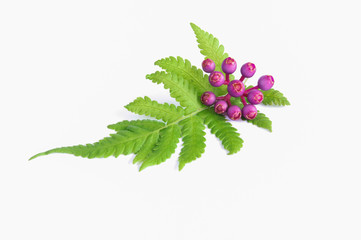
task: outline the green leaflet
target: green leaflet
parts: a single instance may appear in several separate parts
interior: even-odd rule
[[[191,26],[196,36],[198,44],[201,54],[205,56],[205,58],[209,58],[213,60],[215,62],[216,66],[215,72],[216,71],[220,71],[222,72],[221,66],[224,59],[228,57],[228,54],[224,52],[224,46],[220,44],[218,39],[216,38],[211,34],[203,30],[193,23],[190,23]]]
[[[110,137],[107,137],[93,144],[80,145],[67,147],[56,148],[36,155],[30,158],[30,160],[35,158],[39,156],[46,155],[53,153],[66,153],[87,158],[100,158],[112,156],[118,157],[121,154],[126,155],[137,152],[142,146],[149,135],[154,133],[158,130],[150,129],[144,126],[137,126],[131,125],[124,129],[120,130],[115,134],[111,134]],[[155,124],[159,127],[159,122]]]
[[[143,97],[145,98],[138,97],[137,99],[125,106],[126,109],[132,112],[140,115],[144,115],[153,117],[157,119],[162,120],[165,122],[172,122],[180,118],[184,115],[184,109],[168,103],[161,104],[155,101],[153,101],[148,97]]]
[[[263,128],[271,132],[272,132],[272,122],[264,113],[260,113],[258,110],[258,113],[255,119],[251,120],[247,120],[247,122],[252,123],[252,124],[261,128]]]
[[[271,89],[267,91],[262,91],[263,95],[264,95],[264,99],[262,103],[262,104],[267,105],[281,106],[285,106],[290,105],[290,103],[286,97],[280,91],[273,89]]]
[[[170,95],[178,101],[182,107],[185,107],[186,113],[188,113],[200,108],[203,106],[201,103],[197,93],[193,86],[192,86],[186,81],[181,77],[174,74],[156,71],[155,73],[147,75],[146,78],[153,81],[153,82],[158,84],[163,83],[165,88],[170,90]]]
[[[141,149],[138,151],[134,159],[133,158],[133,163],[143,162],[143,161],[147,159],[147,157],[153,150],[153,149],[158,141],[159,137],[159,133],[157,132],[155,132],[150,135],[149,135]]]
[[[160,131],[159,140],[155,146],[152,150],[152,152],[148,154],[147,158],[145,159],[140,167],[140,171],[150,166],[157,165],[167,160],[174,153],[177,146],[177,144],[181,135],[181,133],[180,129],[178,125],[173,124],[165,128]]]
[[[181,121],[180,124],[182,127],[182,134],[183,146],[180,153],[179,159],[179,170],[182,170],[186,163],[193,161],[201,156],[204,151],[206,146],[205,141],[205,134],[204,130],[205,128],[203,124],[204,120],[195,115]]]
[[[264,99],[262,102],[263,105],[284,106],[290,105],[290,103],[286,97],[285,98],[284,94],[279,91],[274,89],[271,89],[267,91],[260,90],[263,94],[264,95]],[[246,90],[254,86],[251,85],[246,87]]]
[[[264,113],[260,113],[259,110],[257,116],[255,119],[251,120],[243,119],[250,123],[261,128],[263,128],[272,132],[272,122]],[[232,104],[237,105],[241,108],[243,108],[243,105],[240,99],[241,98],[231,98],[231,100]]]
[[[149,120],[146,119],[142,120],[135,120],[129,121],[125,120],[117,123],[115,124],[108,125],[108,128],[117,131],[119,131],[127,129],[128,127],[135,126],[142,127],[151,130],[156,130],[164,126],[164,123],[152,120]]]
[[[219,88],[214,87],[209,84],[208,77],[210,77],[206,74],[203,74],[203,71],[194,66],[192,66],[189,60],[182,58],[178,56],[177,58],[173,57],[164,58],[155,62],[155,64],[163,69],[169,73],[172,73],[177,75],[188,81],[194,88],[197,92],[197,96],[199,97],[206,91],[211,91],[218,95],[224,95],[226,86]]]
[[[216,135],[216,136],[222,143],[223,147],[227,150],[229,155],[235,153],[239,151],[243,145],[243,140],[239,137],[240,135],[234,127],[232,127],[232,124],[227,121],[223,115],[215,114],[213,110],[208,109],[197,114],[204,119],[205,123],[211,131],[211,133]]]

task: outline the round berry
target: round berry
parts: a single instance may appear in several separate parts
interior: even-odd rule
[[[219,100],[215,103],[214,108],[214,109],[217,114],[221,114],[227,111],[228,105],[226,101],[222,100]]]
[[[250,78],[254,75],[256,71],[256,67],[255,64],[249,62],[242,65],[241,70],[241,74],[246,78]]]
[[[235,105],[233,105],[228,108],[227,113],[228,117],[232,120],[237,120],[241,118],[242,114],[242,112],[239,106]]]
[[[263,75],[265,76],[261,76],[258,81],[258,87],[262,90],[266,91],[272,88],[274,84],[274,78],[270,75]]]
[[[254,120],[252,119],[256,118],[257,114],[257,110],[255,106],[251,104],[247,104],[247,105],[243,107],[242,111],[242,115],[247,119],[250,120]]]
[[[204,72],[209,73],[213,72],[214,71],[216,66],[215,65],[214,61],[210,59],[205,59],[202,63],[202,67],[204,71]]]
[[[225,79],[223,73],[216,71],[215,71],[211,73],[209,77],[209,81],[212,86],[217,87],[222,86],[225,81]]]
[[[245,87],[242,81],[238,80],[232,80],[228,85],[227,89],[229,94],[233,97],[238,97],[242,96],[245,90]]]
[[[212,92],[210,91],[206,91],[208,92],[204,92],[201,97],[201,101],[204,105],[209,106],[215,103],[216,99],[216,95]]]
[[[237,64],[235,60],[233,58],[229,57],[225,59],[222,64],[222,70],[224,73],[231,74],[235,72],[237,68]]]
[[[263,101],[264,97],[262,92],[256,89],[251,90],[249,93],[248,92],[247,98],[250,103],[254,105],[261,103]]]

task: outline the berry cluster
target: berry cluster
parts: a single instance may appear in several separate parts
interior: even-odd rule
[[[274,84],[274,78],[270,75],[265,75],[260,77],[258,81],[258,85],[246,90],[243,82],[245,78],[250,78],[256,73],[256,68],[254,64],[249,62],[243,65],[240,70],[242,75],[239,80],[230,81],[229,75],[234,73],[237,68],[237,63],[233,58],[227,57],[222,64],[222,71],[226,74],[225,78],[222,72],[215,71],[215,63],[211,59],[207,59],[202,62],[202,68],[206,73],[210,73],[209,78],[210,84],[215,87],[219,87],[223,85],[227,85],[228,95],[217,97],[213,92],[209,91],[202,93],[201,100],[204,105],[209,106],[214,105],[215,112],[219,114],[227,113],[228,117],[233,120],[237,120],[243,117],[249,120],[256,118],[257,114],[257,110],[254,105],[261,103],[264,99],[262,92],[257,89],[260,89],[266,91],[272,88]],[[240,97],[244,107],[242,109],[236,105],[232,105],[230,99],[232,97]],[[246,97],[249,103],[246,102]]]

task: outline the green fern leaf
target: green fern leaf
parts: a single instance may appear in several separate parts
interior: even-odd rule
[[[271,89],[266,91],[260,90],[263,94],[264,95],[264,99],[262,102],[263,105],[284,106],[290,105],[290,103],[286,97],[285,98],[284,94],[279,91],[274,89]],[[246,89],[252,88],[253,86],[251,85],[249,86],[247,86]]]
[[[110,137],[105,138],[93,144],[80,145],[67,147],[56,148],[36,155],[30,158],[30,160],[35,158],[39,156],[46,155],[53,153],[65,153],[72,154],[76,156],[80,156],[86,158],[103,158],[111,156],[117,157],[121,154],[126,155],[138,152],[143,145],[149,135],[156,132],[152,129],[148,129],[144,127],[136,126],[128,126],[126,129],[118,131],[116,134],[111,134]]]
[[[156,101],[152,101],[149,97],[145,97],[143,98],[139,97],[124,107],[135,114],[150,116],[163,121],[166,122],[170,123],[180,118],[184,115],[184,109],[168,103],[161,104]]]
[[[211,131],[211,133],[216,135],[216,136],[222,143],[223,147],[227,150],[229,155],[235,153],[239,151],[243,145],[243,140],[239,137],[240,135],[234,127],[232,127],[232,124],[227,121],[223,115],[219,115],[214,113],[211,109],[206,109],[208,110],[203,111],[198,114],[200,117],[204,119],[205,123]]]
[[[177,144],[181,135],[181,131],[179,126],[175,124],[171,125],[168,126],[168,127],[161,130],[159,136],[159,140],[155,146],[152,151],[146,158],[141,165],[139,171],[143,170],[147,167],[160,164],[167,160],[174,153],[177,146]]]
[[[155,130],[160,128],[164,126],[164,123],[158,121],[145,119],[143,120],[135,120],[129,121],[125,120],[117,123],[115,124],[108,125],[108,128],[117,131],[119,131],[127,129],[127,128],[132,126],[141,127],[150,130]]]
[[[153,82],[158,84],[163,83],[165,89],[169,89],[171,97],[175,98],[179,102],[181,106],[185,107],[186,113],[189,113],[203,107],[200,101],[199,97],[195,89],[186,81],[183,78],[171,73],[161,72],[157,71],[157,72],[147,75],[146,78],[153,81]]]
[[[255,119],[251,120],[247,120],[247,122],[252,123],[252,124],[261,128],[263,128],[272,132],[272,122],[264,113],[260,113],[258,110],[258,113]]]
[[[197,40],[199,44],[198,46],[200,49],[201,54],[205,56],[205,58],[209,58],[213,60],[215,62],[216,66],[216,71],[222,71],[221,66],[224,59],[228,57],[228,54],[224,52],[224,46],[220,44],[218,39],[216,38],[211,34],[203,30],[193,23],[190,24],[196,36]]]
[[[257,117],[255,119],[251,120],[244,119],[248,122],[261,128],[263,128],[269,130],[271,133],[272,131],[272,122],[265,114],[261,113],[258,111]],[[231,98],[231,101],[233,105],[236,105],[240,107],[241,108],[243,108],[243,105],[240,99],[241,98]]]
[[[206,91],[211,91],[218,95],[223,95],[225,91],[226,86],[219,88],[214,87],[209,84],[208,77],[210,77],[206,74],[203,74],[203,71],[194,66],[192,66],[189,60],[182,58],[178,56],[177,58],[173,57],[164,58],[155,62],[155,64],[163,69],[169,73],[172,73],[177,75],[188,81],[192,85],[193,85],[198,94],[198,98]]]
[[[133,159],[133,163],[142,162],[143,162],[152,151],[158,141],[159,137],[159,131],[155,132],[150,135],[149,135],[141,149],[137,152],[135,158]]]
[[[290,105],[290,103],[286,97],[280,91],[273,89],[271,89],[267,91],[262,91],[263,95],[264,95],[264,99],[262,103],[262,104],[266,105],[285,106]]]
[[[179,161],[179,170],[182,170],[186,163],[193,161],[201,156],[204,151],[206,146],[205,141],[205,134],[204,130],[205,128],[203,124],[204,120],[195,115],[183,120],[179,123],[182,127],[182,136],[183,144],[178,161]]]

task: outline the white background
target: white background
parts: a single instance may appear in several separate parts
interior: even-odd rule
[[[161,240],[278,239],[361,239],[361,200],[360,113],[359,109],[361,22],[359,1],[103,1],[28,1],[4,0],[0,3],[0,98],[1,114],[0,209],[0,239],[94,239]],[[105,126],[122,120],[140,118],[128,112],[122,107],[137,97],[146,95],[162,102],[173,102],[167,91],[145,79],[145,75],[158,69],[152,63],[163,57],[178,55],[191,60],[194,65],[200,66],[203,58],[199,51],[189,22],[194,22],[220,39],[227,52],[241,64],[250,60],[257,65],[257,73],[250,83],[263,74],[272,74],[276,81],[275,88],[281,90],[293,105],[289,107],[261,108],[273,121],[273,134],[246,123],[235,123],[245,142],[243,149],[237,154],[228,156],[214,136],[207,131],[207,147],[204,155],[178,173],[176,159],[180,150],[167,162],[139,173],[137,167],[131,164],[132,156],[104,159],[83,159],[68,155],[54,154],[28,162],[29,156],[51,148],[97,141],[110,133]]]

